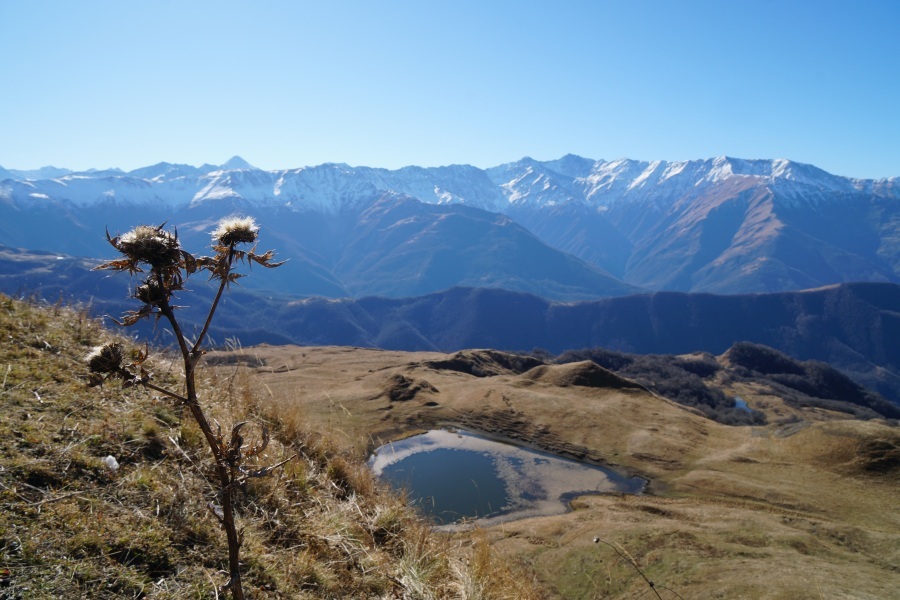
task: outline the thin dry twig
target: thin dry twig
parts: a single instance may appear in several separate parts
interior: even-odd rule
[[[625,552],[621,551],[618,547],[596,536],[593,541],[604,544],[614,550],[620,558],[624,560],[634,568],[641,576],[659,600],[663,600],[656,588],[655,583],[646,576],[641,568],[637,565],[636,561]],[[681,598],[677,593],[675,595]]]

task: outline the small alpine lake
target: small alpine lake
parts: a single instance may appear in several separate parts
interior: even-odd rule
[[[406,490],[410,500],[439,526],[447,526],[477,519],[481,522],[516,519],[541,515],[560,514],[568,511],[568,501],[576,495],[610,492],[636,494],[644,489],[646,482],[643,478],[624,476],[608,468],[569,459],[511,444],[497,441],[467,431],[438,429],[386,444],[377,449],[369,460],[369,465],[376,476],[396,489]]]

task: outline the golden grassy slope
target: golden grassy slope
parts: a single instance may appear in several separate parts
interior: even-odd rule
[[[261,402],[261,411],[289,422],[293,419],[311,424],[361,455],[382,442],[442,423],[455,423],[528,442],[553,450],[598,459],[650,478],[652,495],[581,497],[569,514],[504,523],[481,531],[495,548],[533,571],[552,596],[564,598],[638,598],[653,594],[638,573],[607,542],[632,558],[656,584],[662,596],[741,598],[891,598],[900,587],[900,433],[886,421],[853,421],[827,411],[788,408],[768,389],[745,385],[725,391],[742,396],[753,407],[767,413],[773,424],[762,427],[731,427],[718,424],[644,390],[611,382],[604,387],[585,387],[573,383],[592,374],[586,365],[553,366],[521,375],[508,373],[485,377],[428,366],[449,357],[438,353],[408,353],[349,348],[259,347],[213,357],[232,370],[238,365],[269,397]]]
[[[92,389],[85,388],[82,358],[90,348],[112,336],[80,311],[62,307],[44,307],[0,295],[0,558],[0,598],[211,598],[226,579],[227,557],[224,535],[206,505],[214,498],[208,446],[187,412],[167,399],[141,390],[122,390],[116,383]],[[534,586],[514,574],[483,544],[460,543],[435,535],[398,497],[377,487],[366,467],[329,438],[295,418],[287,425],[258,414],[256,394],[242,374],[201,369],[201,403],[225,428],[240,420],[266,420],[277,434],[260,466],[278,461],[296,452],[301,455],[271,477],[253,480],[238,497],[239,523],[245,533],[242,554],[245,589],[252,598],[442,598],[447,597],[532,598]],[[165,356],[157,355],[150,366],[157,384],[178,387],[177,369]],[[103,463],[107,456],[115,457],[120,467],[113,471]]]

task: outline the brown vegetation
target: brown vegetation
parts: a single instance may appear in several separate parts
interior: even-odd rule
[[[560,453],[575,453],[651,479],[649,496],[602,495],[576,498],[567,514],[509,521],[479,530],[479,537],[526,572],[531,572],[550,598],[649,598],[647,583],[619,553],[632,558],[664,598],[685,597],[759,598],[890,597],[900,584],[900,519],[897,512],[899,431],[885,419],[854,420],[848,413],[794,404],[779,397],[783,388],[761,378],[730,377],[726,359],[717,356],[681,357],[713,389],[727,397],[739,396],[766,418],[768,425],[740,426],[722,425],[640,386],[608,385],[585,386],[574,383],[600,371],[582,364],[548,365],[529,371],[489,354],[406,353],[342,347],[250,347],[240,352],[264,366],[237,368],[268,393],[259,403],[261,413],[311,426],[360,456],[378,444],[441,424],[468,425]],[[405,380],[429,384],[405,402],[392,402],[384,390]],[[479,374],[460,362],[467,356],[480,368]],[[453,539],[469,540],[470,533],[460,532]]]
[[[0,598],[212,598],[228,567],[218,522],[206,502],[215,485],[215,473],[207,467],[210,451],[199,428],[182,406],[159,394],[113,386],[89,389],[84,386],[82,358],[97,343],[119,340],[80,311],[59,306],[45,307],[0,296],[0,437],[5,441],[0,452]],[[354,453],[296,414],[284,423],[269,419],[259,407],[269,394],[242,371],[224,367],[198,376],[198,393],[207,398],[210,417],[219,421],[264,420],[274,433],[265,455],[253,458],[265,466],[298,452],[301,456],[272,477],[249,480],[235,498],[243,542],[244,588],[252,598],[354,598],[529,597],[533,586],[513,572],[479,546],[435,535],[401,498],[379,487]],[[160,385],[177,385],[178,360],[158,353],[145,364]],[[462,590],[482,590],[482,596],[464,596]]]

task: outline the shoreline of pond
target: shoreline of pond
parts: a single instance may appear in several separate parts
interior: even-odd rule
[[[454,421],[444,420],[437,423],[434,428],[445,429],[458,429],[484,438],[556,457],[610,470],[624,477],[634,477],[642,479],[646,482],[641,494],[656,495],[656,491],[650,489],[655,486],[653,480],[635,469],[618,464],[592,454],[588,449],[576,446],[572,444],[566,444],[570,448],[575,447],[583,449],[583,454],[577,454],[568,449],[562,449],[552,444],[543,444],[538,441],[531,441],[512,435],[479,429],[475,427],[460,424]],[[404,435],[401,440],[428,431],[424,429],[410,435]]]
[[[452,522],[444,523],[436,522],[435,529],[445,531],[457,531],[476,526],[488,526],[498,523],[535,517],[562,514],[573,510],[572,500],[586,495],[621,494],[639,495],[647,493],[651,481],[644,476],[628,473],[607,464],[561,455],[542,447],[524,443],[520,440],[487,432],[474,431],[451,423],[443,423],[442,427],[422,433],[418,432],[388,442],[372,453],[367,461],[380,480],[388,468],[433,450],[456,450],[486,454],[498,470],[494,476],[503,483],[506,494],[500,510],[478,517],[451,510],[445,512],[462,516]],[[388,460],[380,455],[388,448],[397,455]],[[530,486],[539,491],[536,497],[530,497],[524,490]],[[437,510],[434,497],[422,493],[422,498],[431,501],[432,510]],[[416,436],[421,436],[421,442],[410,442]],[[438,521],[440,513],[433,513],[432,517]],[[589,479],[593,487],[585,485],[585,479]]]

